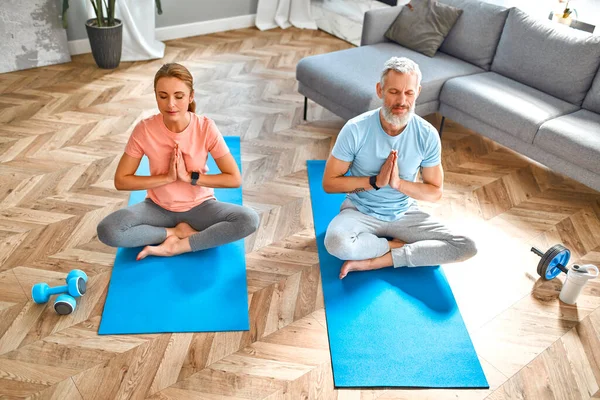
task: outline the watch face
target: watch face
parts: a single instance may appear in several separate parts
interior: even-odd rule
[[[199,173],[195,171],[193,173],[192,171],[191,178],[194,179],[198,179],[199,177]]]

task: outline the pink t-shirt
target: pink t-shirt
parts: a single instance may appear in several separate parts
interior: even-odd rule
[[[141,159],[144,154],[148,157],[151,175],[167,174],[169,170],[169,163],[175,144],[179,144],[188,172],[195,171],[205,174],[208,170],[206,164],[209,151],[215,160],[229,153],[229,149],[225,142],[214,121],[206,117],[200,117],[191,112],[191,121],[184,131],[177,133],[172,132],[164,125],[163,117],[160,113],[138,123],[134,129],[125,148],[125,153],[135,158]],[[147,196],[154,202],[165,209],[178,212],[186,211],[209,199],[214,199],[214,189],[196,186],[180,181],[176,181],[162,186],[147,190]]]

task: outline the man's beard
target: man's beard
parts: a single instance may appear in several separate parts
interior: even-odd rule
[[[382,108],[383,114],[383,119],[390,124],[395,127],[404,127],[410,120],[414,114],[414,106],[410,107],[407,112],[403,115],[398,116],[392,113],[392,109],[395,107],[389,107],[384,104]]]

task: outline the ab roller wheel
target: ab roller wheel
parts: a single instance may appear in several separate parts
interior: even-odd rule
[[[549,280],[553,279],[560,274],[560,272],[568,273],[567,267],[571,253],[567,248],[560,244],[559,244],[553,246],[544,253],[534,247],[530,250],[541,257],[539,264],[538,262],[537,273],[545,280]]]
[[[562,271],[567,275],[559,295],[559,299],[566,304],[575,304],[587,281],[598,277],[600,270],[594,265],[573,265],[569,270],[567,267],[571,253],[565,246],[558,244],[553,246],[544,253],[534,247],[530,250],[541,257],[536,270],[543,280],[550,280],[556,278]]]
[[[54,308],[57,313],[61,315],[66,315],[72,313],[76,307],[76,298],[84,295],[86,291],[88,278],[86,274],[80,270],[72,270],[66,277],[67,285],[52,288],[47,283],[41,283],[35,284],[32,288],[32,298],[35,303],[42,304],[48,302],[51,296],[56,294],[60,294],[57,298],[54,304]]]

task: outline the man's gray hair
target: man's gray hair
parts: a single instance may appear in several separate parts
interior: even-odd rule
[[[419,67],[417,63],[410,59],[405,57],[392,57],[384,64],[384,68],[382,72],[380,82],[381,86],[385,86],[384,85],[385,78],[390,70],[393,70],[400,73],[407,73],[405,74],[415,73],[417,77],[417,88],[420,84],[422,79],[422,74]]]

